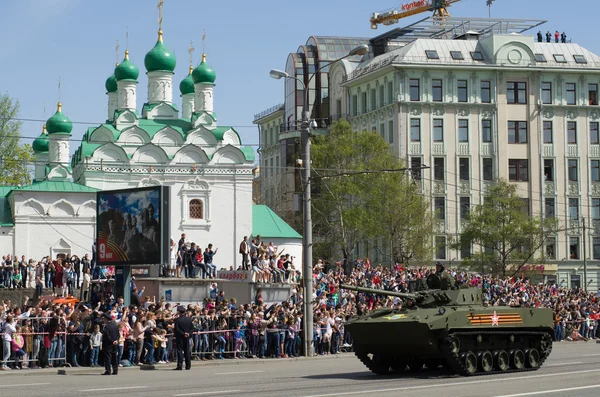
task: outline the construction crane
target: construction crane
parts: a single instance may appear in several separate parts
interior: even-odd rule
[[[400,19],[428,11],[433,11],[433,16],[442,19],[450,16],[447,7],[461,0],[413,0],[403,3],[400,9],[395,9],[381,13],[373,13],[370,20],[372,29],[377,29],[379,24],[390,25],[397,23],[399,19]]]

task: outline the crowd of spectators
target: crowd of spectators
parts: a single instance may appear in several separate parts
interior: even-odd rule
[[[2,369],[59,366],[67,364],[98,366],[102,358],[99,332],[102,328],[102,314],[108,314],[118,325],[120,332],[118,359],[122,366],[146,363],[168,363],[176,360],[173,336],[173,321],[178,315],[175,305],[162,299],[151,299],[132,286],[132,305],[125,306],[122,299],[91,299],[90,303],[69,304],[47,299],[19,304],[7,300],[0,305],[0,325],[2,332]],[[265,302],[262,291],[258,290],[252,302],[239,303],[218,288],[217,283],[212,283],[210,297],[184,308],[194,323],[192,350],[195,360],[212,360],[250,358],[286,358],[303,354],[303,302],[302,279],[297,281],[288,300],[281,302]],[[344,320],[384,307],[400,308],[404,303],[401,298],[338,289],[341,282],[371,288],[404,292],[410,292],[420,279],[425,279],[433,271],[425,267],[405,268],[399,265],[392,269],[358,261],[351,272],[346,273],[340,266],[326,267],[319,261],[313,270],[314,288],[311,301],[314,323],[313,335],[316,353],[322,355],[335,354],[352,348],[351,336],[344,330]],[[600,320],[599,294],[559,286],[532,282],[526,277],[500,278],[448,269],[456,288],[477,286],[483,289],[483,305],[492,306],[550,307],[555,311],[555,341],[595,338],[600,336],[597,325]]]

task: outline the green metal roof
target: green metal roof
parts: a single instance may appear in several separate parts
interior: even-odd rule
[[[252,235],[255,236],[259,235],[263,237],[272,238],[293,238],[300,239],[303,237],[298,233],[266,205],[252,205],[252,220],[253,224],[252,229]]]
[[[255,151],[253,147],[245,146],[240,147],[240,149],[243,153],[247,161],[254,161],[255,159]]]
[[[64,192],[87,193],[94,193],[98,191],[98,189],[79,184],[73,182],[65,181],[51,181],[45,180],[45,181],[33,183],[33,184],[25,186],[11,189],[14,191],[26,191],[49,192]]]

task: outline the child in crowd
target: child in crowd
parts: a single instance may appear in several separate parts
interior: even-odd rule
[[[99,355],[101,348],[102,335],[100,332],[100,328],[97,323],[94,327],[92,335],[90,337],[90,347],[91,351],[90,366],[93,367],[98,367],[98,361]]]

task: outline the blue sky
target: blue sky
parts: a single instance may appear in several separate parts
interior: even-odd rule
[[[64,113],[74,121],[73,140],[80,140],[86,128],[103,122],[106,118],[107,100],[104,87],[105,80],[113,72],[115,61],[115,41],[119,40],[121,61],[126,44],[125,36],[128,28],[131,59],[140,69],[138,92],[138,110],[147,98],[147,84],[143,62],[144,55],[155,45],[158,13],[155,0],[21,0],[12,2],[4,1],[0,15],[3,37],[2,50],[0,54],[0,90],[19,100],[21,107],[20,118],[43,119],[45,105],[47,119],[56,109],[59,76],[61,81],[61,98]],[[397,25],[371,30],[368,20],[372,12],[378,12],[398,6],[401,0],[359,1],[354,0],[250,1],[233,0],[227,1],[165,0],[163,23],[166,45],[177,55],[177,68],[174,78],[175,88],[187,74],[189,41],[195,41],[194,64],[200,60],[202,49],[202,30],[206,31],[206,51],[209,64],[216,70],[215,105],[219,124],[234,126],[245,144],[258,145],[257,128],[252,124],[253,115],[283,101],[283,82],[271,79],[268,75],[270,69],[284,69],[288,53],[293,52],[312,35],[373,37],[393,28],[411,23],[428,15],[423,14],[406,19]],[[564,30],[573,41],[598,54],[600,46],[595,29],[600,8],[595,0],[579,0],[575,3],[555,0],[496,0],[491,9],[493,17],[543,19],[549,22],[540,28],[544,31]],[[453,16],[470,17],[488,17],[486,0],[464,0],[448,8]],[[42,122],[24,122],[22,132],[23,137],[36,137],[41,130]],[[176,88],[175,103],[180,104],[179,92]],[[72,142],[72,152],[79,142]],[[569,8],[569,4],[577,4],[578,8]]]

